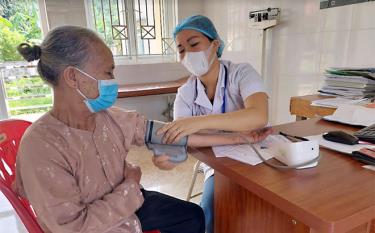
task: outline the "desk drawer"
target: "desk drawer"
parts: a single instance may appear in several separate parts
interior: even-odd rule
[[[216,171],[215,174],[215,233],[309,233],[310,231],[309,227],[291,217],[272,205],[238,185]]]
[[[215,172],[215,233],[331,233],[327,231],[315,231],[303,223],[295,219],[261,198],[235,183],[223,175],[216,171]],[[375,233],[375,219],[372,223],[368,223],[350,230],[346,233]],[[332,232],[338,232],[337,230]]]

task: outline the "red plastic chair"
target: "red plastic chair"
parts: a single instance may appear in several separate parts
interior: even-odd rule
[[[3,121],[0,121],[0,134],[4,134],[1,136],[5,136],[0,143],[0,190],[9,201],[15,210],[28,231],[31,233],[43,233],[39,225],[36,220],[36,216],[32,208],[26,199],[20,197],[12,190],[11,186],[15,178],[15,172],[16,156],[18,149],[20,141],[24,132],[31,123],[26,121],[20,120],[7,120]]]
[[[0,190],[9,201],[25,226],[29,233],[44,233],[36,220],[37,219],[36,215],[28,201],[28,200],[23,198],[19,196],[12,190],[11,186],[15,179],[16,156],[21,138],[28,126],[30,126],[31,122],[20,120],[5,120],[0,122],[0,132],[1,136],[5,136],[5,138],[1,137],[0,140]],[[143,233],[161,233],[158,231],[149,231]]]

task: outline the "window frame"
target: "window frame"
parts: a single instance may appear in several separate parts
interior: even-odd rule
[[[158,55],[148,54],[150,55],[145,54],[143,55],[133,54],[126,56],[127,55],[114,56],[115,65],[131,65],[146,64],[169,63],[178,63],[178,55],[177,50],[174,54],[168,55]],[[135,34],[136,31],[134,14],[135,10],[133,4],[133,0],[124,0],[129,7],[130,5],[133,11],[128,11],[129,15],[126,17],[129,22],[129,37],[130,51],[137,51],[137,40]],[[88,28],[96,32],[95,24],[93,14],[92,0],[84,0],[84,4],[87,24]],[[177,8],[178,0],[174,0],[174,25],[177,25],[178,21],[178,6]]]

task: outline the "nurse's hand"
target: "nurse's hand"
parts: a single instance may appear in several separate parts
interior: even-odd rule
[[[242,135],[238,138],[239,142],[238,144],[249,143],[256,143],[262,141],[268,137],[269,135],[273,133],[273,129],[270,127],[266,127],[261,129],[260,129],[249,132],[244,132],[240,134]]]
[[[179,119],[169,123],[160,129],[158,130],[157,135],[161,135],[164,134],[163,141],[163,143],[170,144],[178,141],[182,138],[189,135],[193,134],[203,129],[204,128],[204,124],[203,123],[199,117],[189,117],[185,118]]]
[[[157,155],[159,156],[154,156],[153,155],[152,160],[155,166],[162,170],[172,170],[173,168],[177,166],[178,165],[169,161],[169,156],[165,155]]]

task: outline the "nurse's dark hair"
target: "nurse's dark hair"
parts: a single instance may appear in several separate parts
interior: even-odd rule
[[[85,28],[74,26],[61,26],[63,27],[58,27],[50,31],[40,45],[32,45],[25,43],[20,44],[17,48],[18,52],[29,62],[38,60],[37,70],[42,79],[54,86],[58,85],[59,76],[67,66],[76,66],[81,68],[87,60],[89,56],[92,42],[103,42],[95,32]]]
[[[211,43],[214,39],[213,39],[202,33],[202,35],[206,37]]]

